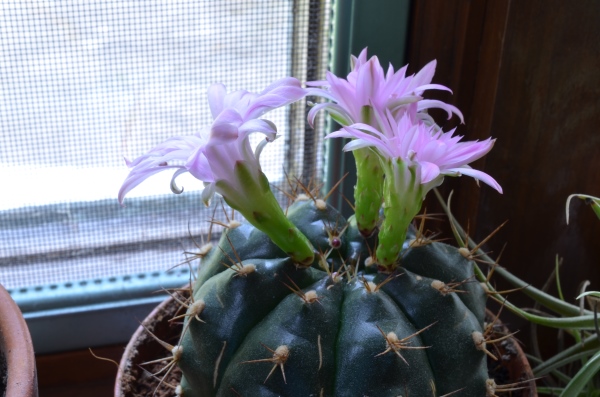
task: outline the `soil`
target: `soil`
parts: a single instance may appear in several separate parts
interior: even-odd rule
[[[181,378],[181,372],[176,365],[168,373],[164,369],[167,364],[170,353],[150,336],[146,331],[142,337],[138,338],[135,355],[128,363],[121,384],[123,395],[127,397],[145,397],[149,396],[162,397],[174,397],[174,385],[178,385]],[[158,313],[157,320],[152,327],[144,322],[147,330],[162,337],[167,336],[165,341],[173,345],[177,344],[182,328],[182,323],[171,323],[162,320],[172,318],[177,307],[175,304]],[[167,360],[145,365],[138,364],[161,359],[165,358]]]
[[[123,377],[122,386],[127,389],[122,391],[124,397],[145,397],[149,396],[162,397],[174,397],[174,386],[169,385],[177,385],[181,377],[180,369],[176,365],[163,380],[165,373],[163,369],[168,362],[166,361],[141,366],[137,363],[161,359],[169,356],[167,350],[158,344],[147,332],[143,337],[139,338],[137,346],[143,345],[143,349],[138,350],[135,359],[136,364],[129,362],[128,367]],[[514,386],[518,388],[524,388],[504,393],[498,388],[496,394],[513,397],[537,397],[537,393],[531,391],[534,382],[526,382],[534,377],[528,365],[524,369],[521,360],[525,360],[523,352],[515,339],[510,338],[493,345],[491,352],[500,359],[496,361],[488,356],[488,373],[490,378],[494,380],[497,385],[505,385],[509,383],[525,382]],[[167,343],[176,344],[183,324],[170,324],[166,321],[158,321],[156,327],[147,329],[158,335],[167,335]],[[499,338],[510,332],[501,325],[495,325],[491,339]],[[172,318],[177,307],[173,304],[171,310],[164,310],[158,313],[159,319]],[[153,372],[159,375],[153,376]]]
[[[513,397],[537,397],[536,393],[532,392],[534,385],[534,381],[529,381],[534,377],[528,364],[526,367],[519,361],[525,361],[524,353],[518,343],[514,338],[509,338],[493,345],[492,353],[499,359],[495,360],[488,356],[487,360],[489,377],[494,380],[497,385],[504,385],[518,383],[513,387],[517,389],[507,394],[501,393],[499,389],[495,394],[506,395]],[[496,339],[508,334],[508,329],[501,325],[497,325],[493,327],[493,332],[490,339]]]

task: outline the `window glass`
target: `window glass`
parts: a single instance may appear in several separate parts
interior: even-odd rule
[[[166,269],[186,259],[182,252],[193,249],[200,235],[207,231],[215,206],[217,217],[225,218],[218,199],[211,208],[203,208],[199,198],[202,183],[184,175],[177,180],[187,192],[177,197],[169,191],[170,174],[166,172],[150,178],[129,194],[122,209],[116,201],[117,192],[128,171],[123,158],[133,159],[170,136],[192,134],[211,120],[205,92],[211,83],[222,82],[231,90],[244,89],[257,92],[278,78],[293,75],[304,81],[321,77],[327,63],[319,61],[327,51],[324,36],[315,41],[315,33],[323,34],[328,12],[314,15],[314,6],[324,7],[315,1],[247,0],[210,1],[190,0],[149,1],[59,0],[51,1],[3,1],[0,5],[0,204],[0,282],[9,288]],[[304,146],[305,122],[295,114],[306,114],[303,103],[300,109],[279,109],[267,115],[285,136],[269,145],[260,157],[263,170],[274,183],[284,180],[284,170],[295,174],[320,168],[320,140],[311,138],[309,149]]]

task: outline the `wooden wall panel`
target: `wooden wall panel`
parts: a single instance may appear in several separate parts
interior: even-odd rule
[[[72,351],[47,355],[36,356],[36,363],[38,375],[39,397],[107,397],[112,396],[117,372],[117,364],[120,360],[124,350],[125,346],[110,346],[95,348],[92,350],[96,356],[116,361],[114,363],[94,357],[89,350]]]
[[[572,204],[572,223],[566,226],[564,207],[568,194],[585,193],[600,196],[600,1],[567,2],[556,0],[511,1],[507,0],[420,0],[413,3],[409,57],[413,73],[435,57],[439,62],[434,82],[445,84],[454,90],[454,95],[431,95],[455,104],[464,112],[466,124],[457,128],[468,139],[497,137],[496,146],[485,159],[474,164],[497,179],[504,189],[503,196],[486,186],[479,188],[467,178],[445,182],[444,193],[454,189],[453,209],[463,224],[469,223],[472,235],[480,240],[506,219],[510,222],[487,247],[497,253],[504,243],[508,244],[501,264],[539,288],[552,271],[556,253],[565,258],[562,273],[567,299],[573,300],[580,280],[589,279],[595,289],[600,290],[600,223],[589,209],[579,202]],[[429,197],[427,205],[431,208],[436,206]]]

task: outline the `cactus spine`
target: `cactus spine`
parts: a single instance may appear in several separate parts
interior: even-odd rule
[[[486,392],[487,370],[485,353],[479,349],[473,339],[473,333],[483,333],[485,293],[478,283],[465,283],[455,290],[450,285],[473,277],[473,265],[454,248],[441,243],[431,242],[412,247],[405,243],[397,268],[389,275],[364,266],[374,241],[365,239],[358,229],[354,219],[346,220],[333,208],[309,200],[295,202],[287,211],[287,216],[320,253],[309,268],[299,267],[261,231],[247,224],[228,230],[203,263],[194,290],[194,302],[203,302],[201,313],[192,313],[189,305],[180,346],[182,351],[178,363],[184,374],[181,385],[185,397],[242,395],[247,396],[441,396],[461,389],[461,396],[484,396]]]

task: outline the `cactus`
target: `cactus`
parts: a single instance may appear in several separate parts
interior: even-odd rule
[[[133,168],[119,192],[119,200],[148,176],[166,169],[177,169],[170,184],[176,194],[184,191],[175,184],[176,177],[186,171],[206,184],[201,198],[206,202],[217,191],[229,206],[241,213],[250,224],[230,224],[216,248],[206,249],[189,301],[178,300],[186,310],[181,340],[175,346],[162,342],[173,355],[161,373],[167,375],[177,364],[184,374],[176,394],[191,397],[242,395],[247,396],[439,396],[494,396],[494,390],[487,378],[486,343],[490,342],[484,318],[486,292],[475,280],[473,258],[458,249],[426,239],[421,230],[409,232],[427,191],[440,184],[445,176],[469,175],[501,191],[501,187],[492,177],[467,165],[490,151],[495,141],[458,142],[463,138],[441,130],[425,111],[435,106],[463,118],[457,108],[442,102],[422,100],[423,90],[448,88],[430,83],[436,66],[433,61],[414,76],[405,77],[405,69],[384,73],[376,57],[366,60],[366,50],[354,61],[354,69],[345,81],[329,74],[327,82],[306,83],[316,88],[301,89],[299,81],[289,78],[278,80],[258,95],[241,90],[227,94],[223,85],[209,87],[208,99],[214,120],[209,128],[194,135],[171,138],[129,164]],[[268,111],[295,101],[306,95],[323,96],[338,103],[315,104],[308,116],[311,123],[318,111],[324,109],[344,126],[326,138],[351,138],[344,150],[357,150],[358,180],[355,191],[355,215],[347,219],[306,189],[285,212],[278,205],[258,161],[263,147],[278,136],[274,123],[258,118]],[[251,132],[263,133],[267,138],[252,151],[248,137]]]
[[[299,267],[262,232],[250,225],[243,224],[224,233],[220,242],[203,261],[194,290],[193,301],[204,303],[200,314],[188,310],[178,363],[184,374],[181,384],[184,397],[244,395],[257,396],[440,396],[461,390],[460,396],[484,396],[486,392],[487,368],[485,355],[473,338],[483,332],[485,293],[478,283],[464,282],[473,278],[473,265],[453,247],[421,238],[407,241],[401,254],[400,265],[391,275],[363,266],[372,248],[359,231],[353,217],[347,221],[334,209],[317,200],[298,200],[288,209],[287,216],[321,253],[310,267]]]

